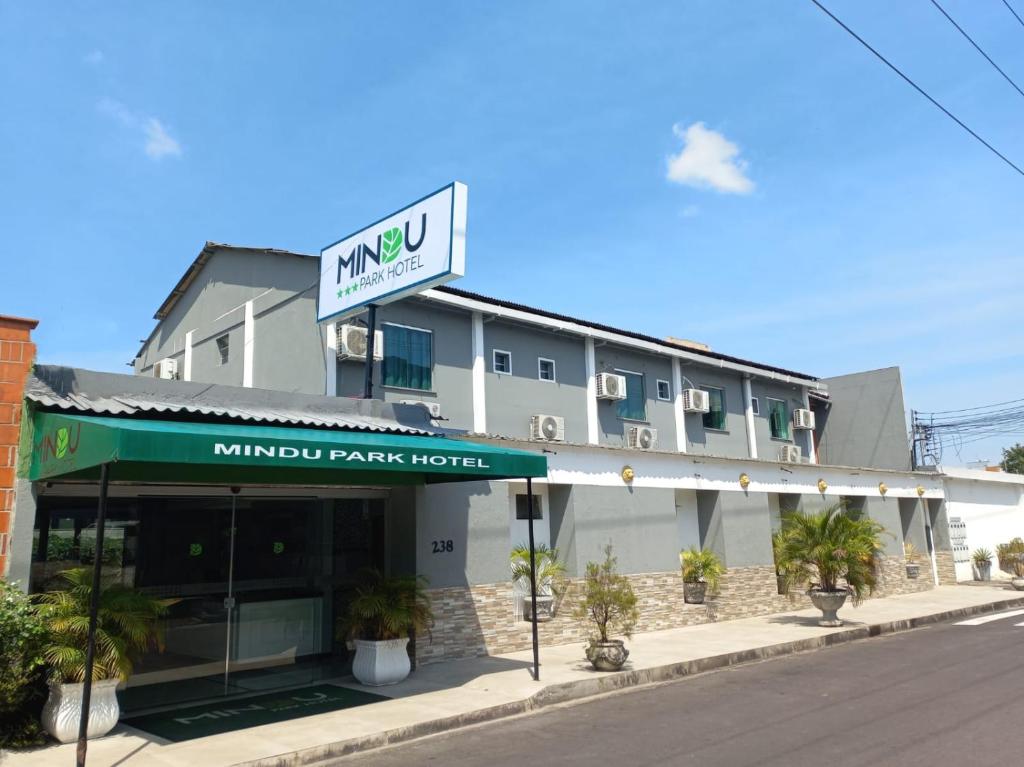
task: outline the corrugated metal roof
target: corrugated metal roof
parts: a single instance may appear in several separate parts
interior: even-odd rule
[[[194,419],[345,430],[441,436],[452,432],[432,425],[425,408],[413,405],[390,404],[375,400],[362,400],[201,383],[166,380],[140,376],[107,373],[53,365],[37,365],[26,383],[25,397],[42,409],[122,417],[172,417],[186,415]]]

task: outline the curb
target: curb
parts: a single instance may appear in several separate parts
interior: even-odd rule
[[[907,631],[931,624],[1024,606],[1023,596],[911,618],[859,626],[825,635],[639,670],[613,673],[589,679],[563,683],[546,687],[526,699],[442,718],[266,758],[238,763],[233,767],[324,767],[343,757],[469,726],[515,716],[555,705],[621,690],[655,684],[733,666],[810,651],[860,640]]]

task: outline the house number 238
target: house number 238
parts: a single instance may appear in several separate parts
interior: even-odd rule
[[[434,554],[443,553],[449,553],[453,551],[453,541],[449,538],[444,540],[436,540],[432,541],[432,551]]]

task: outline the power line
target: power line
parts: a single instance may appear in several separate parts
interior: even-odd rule
[[[1024,98],[1024,92],[1005,71],[998,66],[994,61],[947,12],[936,0],[931,0],[932,3],[947,19],[972,45],[1011,85]]]
[[[1024,177],[1024,170],[1010,160],[995,148],[942,105],[922,88],[833,14],[817,0],[810,0],[815,5],[910,85],[941,111],[1020,175]]]
[[[1021,18],[1009,3],[1007,0],[1001,0],[1006,7],[1013,15],[1022,26],[1024,26],[1024,19]]]
[[[994,404],[956,410],[932,411],[927,414],[931,416],[950,414],[989,409],[1006,405],[1010,405],[1020,403],[1024,403],[1024,399],[1017,399],[1015,400],[1007,401]]]

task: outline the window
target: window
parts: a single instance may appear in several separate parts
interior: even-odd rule
[[[617,413],[619,418],[631,420],[646,421],[646,396],[644,375],[638,373],[620,370],[614,370],[619,374],[624,376],[626,381],[626,398],[618,402]]]
[[[516,520],[529,520],[529,511],[527,502],[528,496],[525,494],[518,494],[515,496],[516,508]],[[538,520],[543,518],[542,499],[541,495],[533,495],[533,519]]]
[[[542,358],[538,358],[538,380],[554,382],[556,380],[555,363],[553,360]]]
[[[759,401],[757,397],[751,397],[751,408],[752,412],[755,416],[759,415]]]
[[[382,327],[384,346],[384,357],[382,369],[383,385],[409,389],[428,390],[432,389],[432,331],[385,323]]]
[[[216,344],[219,356],[219,364],[224,365],[228,363],[229,359],[229,336],[227,333],[216,338]]]
[[[767,398],[768,408],[768,416],[771,434],[773,439],[790,440],[788,404],[782,400]]]
[[[511,374],[511,353],[506,351],[495,349],[493,351],[492,364],[492,368],[495,373],[502,374]]]
[[[671,401],[671,388],[668,381],[659,379],[657,382],[657,399],[664,401]]]
[[[725,430],[726,426],[726,412],[725,393],[723,389],[715,387],[705,386],[700,387],[709,394],[709,412],[703,415],[703,425],[705,429],[721,430]]]

